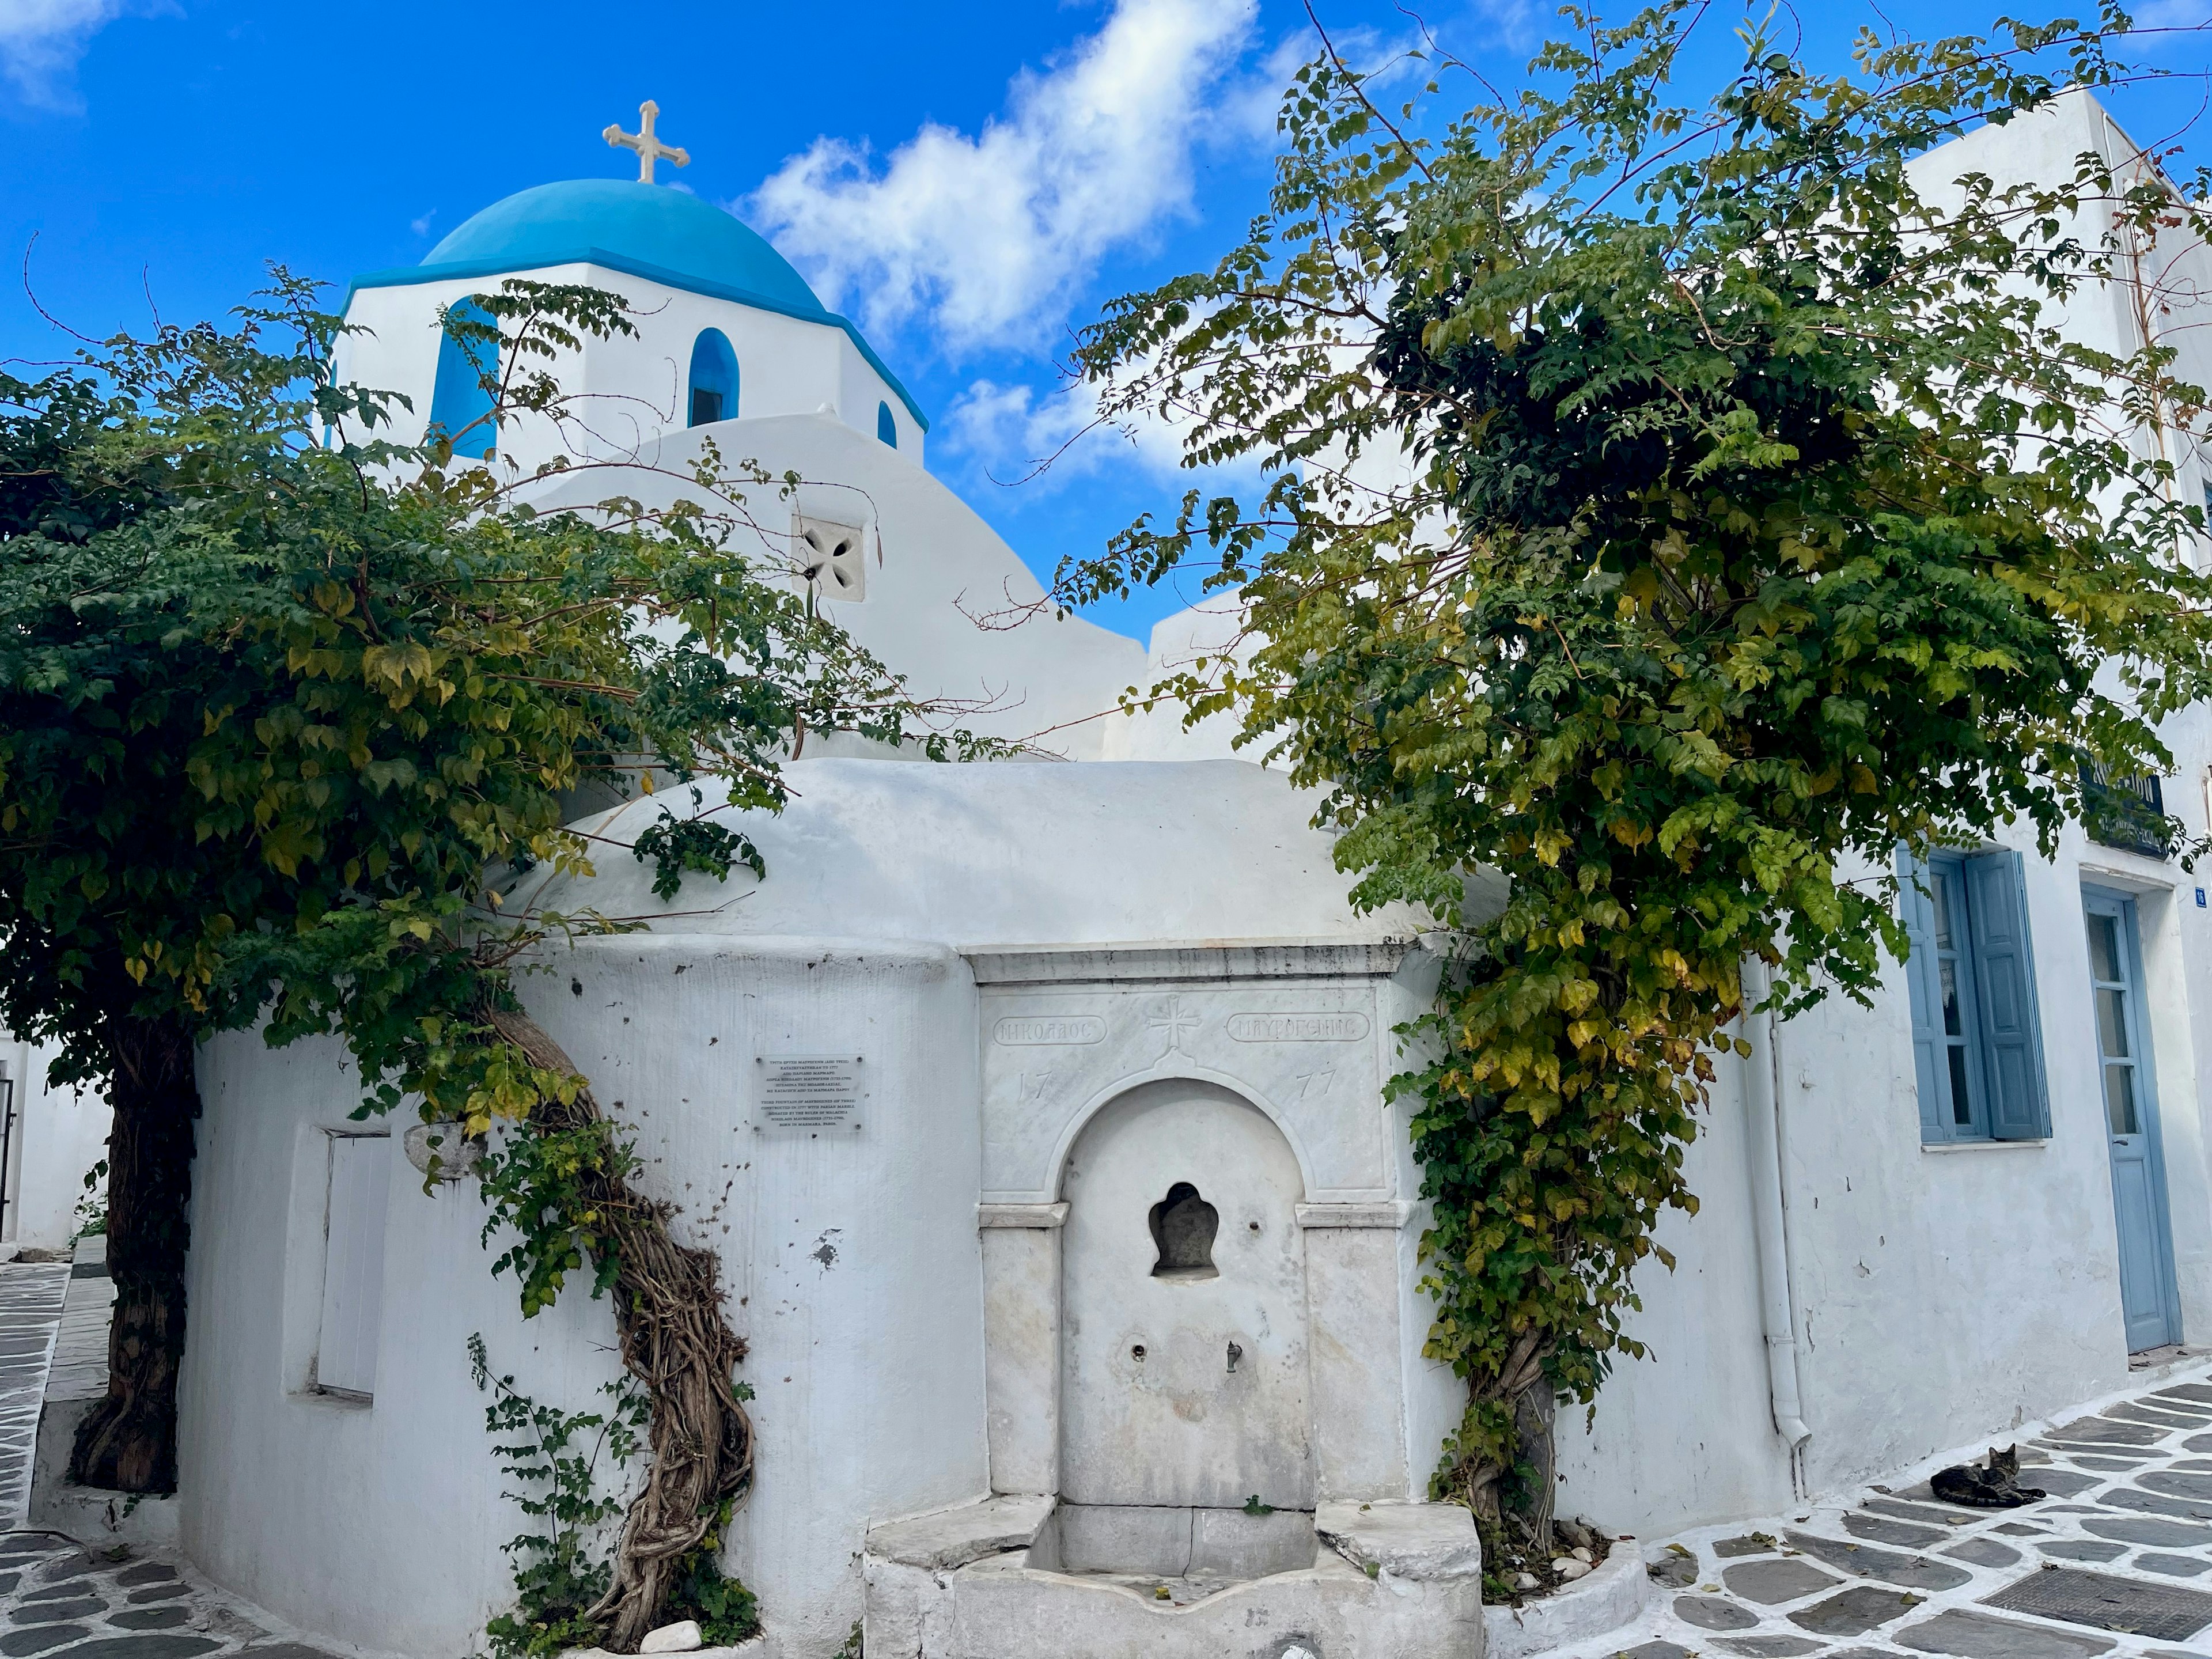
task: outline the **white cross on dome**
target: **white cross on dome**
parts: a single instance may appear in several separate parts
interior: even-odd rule
[[[658,159],[666,158],[678,169],[688,165],[690,158],[686,149],[662,144],[655,135],[655,121],[659,112],[656,100],[647,100],[640,105],[641,131],[635,136],[623,131],[618,123],[608,125],[602,135],[610,146],[632,149],[639,155],[639,182],[654,183],[654,166]]]

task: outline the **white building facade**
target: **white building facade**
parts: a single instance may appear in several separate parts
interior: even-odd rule
[[[1013,553],[920,465],[924,422],[875,355],[750,232],[734,239],[693,198],[629,185],[525,193],[457,230],[420,275],[356,284],[348,373],[441,413],[436,307],[518,272],[611,286],[647,312],[638,339],[592,344],[577,365],[612,468],[537,486],[547,506],[661,489],[705,444],[804,477],[792,529],[763,528],[770,553],[819,521],[870,538],[838,618],[923,690],[985,700],[984,729],[1046,738],[1077,764],[931,765],[845,754],[799,759],[786,812],[748,825],[769,870],[654,899],[642,868],[616,854],[544,902],[655,918],[642,934],[585,942],[525,982],[526,998],[630,1133],[680,1237],[720,1254],[727,1315],[750,1344],[759,1483],[732,1527],[727,1566],[761,1594],[775,1653],[828,1659],[864,1620],[870,1656],[1069,1653],[1479,1654],[1482,1638],[1465,1515],[1419,1501],[1463,1396],[1423,1352],[1420,1173],[1386,1085],[1435,973],[1412,915],[1353,915],[1311,801],[1202,730],[1094,716],[1218,629],[1203,617],[1163,623],[1151,656],[1079,621],[978,632],[968,610],[1040,592]],[[2212,913],[2202,884],[2152,844],[2112,845],[2075,828],[2048,862],[2024,839],[1939,860],[1880,1001],[1753,1027],[1753,1060],[1723,1072],[1687,1170],[1702,1210],[1662,1229],[1679,1267],[1646,1271],[1634,1332],[1654,1349],[1559,1425],[1564,1508],[1639,1534],[1780,1510],[2123,1386],[2132,1356],[2212,1339],[2212,1102],[2196,1034],[2212,1028]],[[578,1292],[527,1323],[477,1241],[482,1210],[465,1185],[425,1190],[327,1042],[270,1053],[245,1033],[205,1048],[183,1402],[182,1541],[206,1572],[311,1631],[381,1650],[459,1652],[512,1595],[499,1544],[524,1528],[502,1495],[465,1352],[471,1332],[537,1397],[579,1408],[613,1370],[608,1311]],[[2203,834],[2212,733],[2199,713],[2173,723],[2163,806]],[[2082,99],[2051,116],[2053,155],[2110,137]],[[834,1079],[828,1107],[794,1116],[781,1080],[799,1064]],[[496,442],[528,470],[554,441],[526,428]],[[588,826],[619,843],[651,820],[642,803]],[[1135,1579],[1216,1587],[1154,1608]]]
[[[57,1251],[66,1248],[81,1225],[79,1206],[91,1199],[91,1209],[105,1212],[105,1181],[86,1185],[105,1157],[112,1111],[97,1093],[48,1081],[55,1049],[0,1032],[0,1256],[11,1258],[25,1250]]]

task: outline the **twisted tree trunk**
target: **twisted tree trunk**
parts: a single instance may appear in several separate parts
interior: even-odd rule
[[[651,1462],[644,1488],[632,1502],[623,1522],[611,1589],[586,1615],[606,1626],[605,1644],[617,1652],[635,1652],[646,1632],[661,1622],[682,1559],[700,1545],[723,1504],[748,1490],[752,1478],[753,1438],[750,1420],[736,1393],[733,1372],[747,1349],[723,1317],[716,1257],[711,1251],[678,1246],[668,1234],[669,1206],[638,1195],[618,1174],[586,1173],[592,1203],[607,1220],[621,1262],[612,1294],[624,1363],[649,1392]],[[580,1073],[556,1042],[525,1014],[495,1012],[489,1017],[495,1028],[536,1066],[573,1076]],[[565,1131],[605,1121],[587,1088],[570,1105],[540,1108],[543,1127]]]
[[[108,1145],[107,1267],[116,1289],[109,1343],[110,1388],[77,1428],[69,1469],[70,1481],[93,1486],[148,1494],[173,1493],[177,1480],[177,1383],[185,1335],[185,1268],[189,1239],[189,1203],[195,1120],[199,1112],[191,1034],[179,1023],[114,1016],[109,1024],[113,1124]]]
[[[1456,1471],[1456,1482],[1466,1503],[1479,1520],[1494,1527],[1503,1524],[1504,1492],[1502,1489],[1513,1455],[1531,1455],[1530,1439],[1540,1437],[1545,1477],[1548,1483],[1552,1471],[1552,1413],[1528,1399],[1531,1391],[1547,1388],[1541,1368],[1550,1347],[1540,1331],[1532,1327],[1521,1331],[1497,1373],[1478,1373],[1468,1379],[1471,1404],[1476,1407],[1502,1405],[1511,1424],[1513,1439],[1501,1449],[1504,1455],[1469,1455]],[[1544,1504],[1544,1520],[1550,1521],[1549,1498]]]
[[[1525,1506],[1516,1516],[1533,1544],[1549,1546],[1555,1518],[1557,1476],[1555,1437],[1558,1398],[1551,1379],[1540,1376],[1522,1391],[1516,1401],[1516,1427],[1518,1458],[1529,1469]]]

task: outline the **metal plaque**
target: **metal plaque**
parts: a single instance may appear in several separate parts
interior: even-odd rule
[[[757,1127],[816,1132],[857,1128],[863,1091],[863,1061],[860,1056],[848,1055],[757,1056],[760,1080]]]

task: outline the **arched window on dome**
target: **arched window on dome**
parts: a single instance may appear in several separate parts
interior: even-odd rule
[[[879,441],[894,448],[898,447],[898,435],[896,420],[887,402],[879,402],[877,432]]]
[[[489,339],[465,343],[448,327],[441,331],[428,423],[430,436],[451,435],[455,455],[475,459],[489,459],[495,452],[497,431],[492,419],[495,396],[486,382],[497,375],[496,349]],[[495,327],[495,319],[472,299],[465,299],[447,308],[448,320]]]
[[[689,425],[695,427],[737,417],[738,410],[739,373],[736,356],[726,337],[719,329],[708,328],[698,334],[691,357],[689,381]]]

